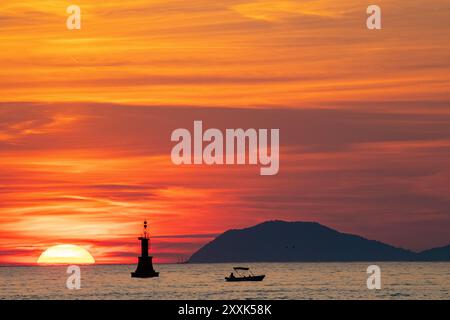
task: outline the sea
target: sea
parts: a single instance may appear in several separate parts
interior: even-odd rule
[[[381,268],[381,289],[369,290],[367,286],[367,267],[373,263],[361,263],[247,263],[242,266],[250,267],[254,274],[265,274],[266,278],[261,282],[225,282],[224,277],[229,275],[235,264],[156,264],[155,269],[160,272],[160,278],[139,279],[130,277],[130,272],[135,270],[135,265],[102,265],[80,266],[80,289],[68,289],[66,283],[71,274],[67,274],[67,266],[0,267],[0,299],[40,299],[63,300],[69,299],[112,300],[152,300],[167,299],[171,300],[192,299],[198,300],[271,299],[390,299],[450,299],[450,263],[381,262],[376,264]]]

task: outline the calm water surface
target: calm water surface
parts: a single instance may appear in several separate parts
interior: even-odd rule
[[[81,266],[81,290],[67,290],[66,285],[66,267],[0,267],[0,299],[446,299],[450,299],[450,263],[378,263],[382,272],[382,290],[368,290],[366,284],[367,277],[366,270],[369,263],[254,263],[249,265],[255,273],[267,274],[264,282],[230,283],[224,282],[224,276],[232,272],[232,264],[202,264],[156,265],[155,269],[160,272],[160,277],[151,279],[135,279],[130,277],[130,272],[135,270],[135,265],[95,266]]]

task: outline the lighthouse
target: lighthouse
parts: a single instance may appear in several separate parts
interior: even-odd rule
[[[141,255],[138,259],[138,263],[136,271],[131,273],[131,276],[137,278],[150,278],[159,276],[159,272],[156,272],[153,268],[152,259],[153,257],[148,255],[149,245],[149,237],[147,227],[148,229],[147,221],[144,221],[144,228],[142,236],[137,239],[141,241]]]

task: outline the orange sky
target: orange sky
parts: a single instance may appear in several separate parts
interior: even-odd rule
[[[69,32],[65,27],[66,9],[73,2],[61,1],[9,1],[0,3],[0,235],[0,263],[34,263],[42,250],[58,243],[81,244],[90,250],[98,263],[133,262],[138,252],[136,236],[145,217],[150,223],[158,262],[174,261],[188,254],[227,228],[242,227],[270,219],[313,220],[339,229],[415,250],[449,244],[450,212],[449,178],[450,134],[450,3],[446,1],[378,1],[383,13],[383,31],[368,31],[365,25],[367,1],[221,0],[73,1],[82,9],[82,30]],[[281,128],[280,174],[261,178],[257,167],[174,167],[170,160],[170,131],[182,127],[191,128],[193,120],[203,120],[205,127],[230,128]]]

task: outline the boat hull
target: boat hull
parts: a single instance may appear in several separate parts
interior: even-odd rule
[[[225,280],[228,282],[237,282],[254,281],[262,281],[265,277],[265,275],[259,275],[257,276],[239,277],[232,277],[234,278],[229,277],[225,277]]]

